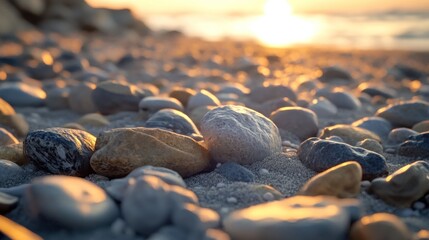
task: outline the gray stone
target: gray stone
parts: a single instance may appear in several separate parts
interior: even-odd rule
[[[308,240],[319,239],[322,235],[324,239],[337,240],[343,240],[348,232],[349,225],[352,219],[352,215],[349,209],[358,209],[359,205],[357,201],[352,202],[345,200],[347,206],[342,206],[342,200],[328,197],[311,197],[297,196],[278,201],[253,206],[232,213],[224,219],[223,224],[226,231],[232,239],[243,240],[258,240],[263,239],[278,240],[282,239],[295,240]]]
[[[78,85],[71,88],[70,91],[68,100],[70,108],[74,111],[78,113],[83,114],[97,112],[97,108],[95,105],[94,101],[92,99],[92,93],[96,87],[96,85],[92,83],[87,83],[83,82]]]
[[[209,152],[214,160],[221,163],[228,162],[235,162],[241,164],[249,164],[262,160],[270,155],[281,151],[281,139],[278,129],[273,122],[261,114],[245,107],[239,106],[228,105],[216,108],[208,112],[203,118],[201,122],[201,130],[204,140],[208,147]]]
[[[84,131],[64,128],[50,128],[42,130],[36,130],[29,133],[24,140],[24,155],[33,163],[40,168],[54,174],[60,174],[76,176],[85,176],[92,172],[90,164],[90,158],[92,155],[94,150],[96,138],[92,135]]]
[[[343,69],[339,67],[335,66],[328,66],[330,67],[326,67],[322,68],[322,76],[318,79],[322,82],[326,83],[338,81],[342,81],[349,82],[353,80],[353,79],[350,73]]]
[[[398,154],[401,155],[405,156],[418,158],[418,157],[422,158],[426,158],[429,157],[429,132],[425,132],[417,135],[411,136],[406,140],[406,141],[401,144],[400,145],[398,149]]]
[[[199,107],[206,106],[217,106],[221,105],[221,104],[218,98],[211,93],[205,90],[201,90],[201,91],[190,97],[187,104],[187,111],[190,112],[195,109]]]
[[[327,118],[332,117],[336,115],[338,111],[337,107],[333,104],[327,99],[323,97],[322,97],[315,100],[307,107],[311,110],[316,113],[319,118]]]
[[[19,178],[24,175],[24,170],[18,165],[13,162],[8,160],[4,160],[0,159],[0,186],[1,186],[8,182],[12,182],[16,179],[20,179]]]
[[[276,125],[279,129],[285,130],[292,133],[298,137],[302,140],[312,137],[316,136],[318,132],[318,119],[315,113],[311,110],[299,107],[285,107],[279,109],[271,114],[270,118]]]
[[[271,100],[278,99],[286,97],[295,102],[297,98],[295,92],[290,88],[286,86],[280,85],[271,85],[269,86],[263,86],[252,89],[248,96],[250,100],[256,103],[263,103]]]
[[[46,93],[42,89],[23,83],[5,83],[0,86],[0,97],[6,101],[14,107],[42,107],[45,103]]]
[[[69,104],[68,99],[70,91],[68,88],[55,88],[47,91],[46,105],[49,109],[54,110],[60,110],[67,109],[69,108]]]
[[[414,136],[419,134],[419,133],[411,129],[407,128],[396,128],[391,130],[388,136],[388,143],[391,144],[399,144],[407,140],[410,136]]]
[[[360,147],[365,149],[371,151],[375,152],[381,155],[383,154],[383,146],[377,141],[373,139],[366,139],[361,141],[356,144],[356,147]]]
[[[361,92],[367,94],[372,97],[379,96],[385,98],[393,98],[396,96],[396,92],[392,89],[384,87],[374,86],[359,86]],[[363,84],[365,84],[364,82]]]
[[[288,98],[286,97],[283,98],[275,99],[267,101],[259,105],[255,108],[254,109],[266,116],[269,117],[272,113],[273,112],[281,108],[286,107],[295,107],[296,105],[295,103]]]
[[[232,162],[228,162],[220,165],[215,171],[229,180],[232,181],[251,182],[254,182],[255,178],[255,176],[251,171],[244,167],[236,163]]]
[[[422,101],[406,101],[392,104],[380,109],[376,112],[376,116],[384,118],[390,122],[390,123],[396,127],[406,127],[410,128],[417,123],[425,120],[429,120],[429,103]]]
[[[113,222],[119,215],[119,209],[115,203],[101,188],[94,184],[81,178],[66,176],[46,176],[34,180],[27,191],[25,191],[24,196],[25,207],[31,215],[45,219],[70,229],[94,229],[99,227],[106,226]]]
[[[145,124],[145,127],[150,128],[158,128],[168,130],[176,133],[185,135],[193,137],[196,140],[201,140],[202,138],[201,133],[195,125],[193,121],[184,113],[174,109],[164,109],[157,112],[148,119]]]
[[[314,138],[310,138],[303,142],[298,149],[297,154],[300,161],[307,167],[317,172],[321,172],[342,163],[352,160],[357,162],[361,165],[363,173],[363,180],[371,180],[377,177],[386,176],[388,173],[385,158],[381,155],[374,152],[368,151],[365,149],[357,147],[353,147],[347,144]]]
[[[382,139],[387,140],[387,138],[389,134],[392,129],[392,126],[390,122],[383,118],[379,117],[364,117],[366,118],[359,119],[352,123],[352,126],[363,128],[368,130],[376,134]]]
[[[361,104],[359,100],[355,97],[349,93],[340,91],[336,91],[338,92],[332,92],[323,97],[325,97],[332,103],[336,106],[336,107],[345,109],[354,110],[361,108]]]
[[[151,114],[152,114],[162,109],[174,109],[183,112],[184,108],[181,102],[178,100],[174,98],[170,97],[155,97],[149,96],[151,97],[146,97],[141,100],[139,104],[139,109],[141,112],[145,112]]]

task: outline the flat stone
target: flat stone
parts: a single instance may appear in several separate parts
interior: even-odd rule
[[[334,239],[342,240],[347,233],[351,218],[347,210],[335,203],[342,201],[327,197],[317,197],[297,196],[278,201],[261,204],[240,210],[234,212],[224,219],[223,224],[226,232],[230,235],[232,239],[243,240],[253,240],[266,239],[275,240],[279,239],[298,240],[317,239],[321,236],[326,239],[336,240]]]
[[[372,132],[376,134],[382,139],[387,139],[388,135],[392,129],[392,127],[391,123],[383,118],[379,117],[364,117],[366,118],[359,119],[352,123],[352,126],[363,128]]]
[[[228,162],[221,164],[216,170],[216,172],[223,176],[227,179],[231,181],[252,182],[254,182],[255,178],[255,176],[251,171],[244,167],[236,163],[232,162]]]
[[[10,160],[11,161],[19,165],[23,165],[27,163],[28,163],[28,159],[25,156],[23,150],[23,145],[22,143],[18,143],[16,144],[12,144],[8,145],[0,146],[0,159]]]
[[[340,198],[352,198],[357,196],[360,192],[360,186],[362,178],[362,169],[360,165],[356,162],[345,162],[318,174],[310,179],[301,189],[298,194],[308,196],[314,196],[323,195],[332,196]]]
[[[249,164],[262,160],[270,155],[281,151],[281,140],[279,130],[271,120],[259,113],[246,107],[230,105],[220,107],[216,108],[207,113],[203,118],[201,122],[201,130],[204,140],[208,147],[211,157],[217,162],[223,163],[228,162],[235,162],[241,164]]]
[[[119,128],[104,132],[98,136],[95,148],[95,152],[91,159],[91,165],[95,172],[101,175],[109,177],[122,177],[128,174],[133,170],[142,166],[149,165],[168,168],[178,172],[181,176],[186,177],[196,174],[206,169],[210,164],[210,162],[206,148],[191,138],[186,136],[159,129],[154,129],[139,127],[137,128]]]
[[[388,136],[388,140],[387,138],[389,144],[399,144],[405,141],[410,137],[413,136],[418,135],[418,132],[415,131],[408,128],[394,128],[396,129],[392,129]]]
[[[141,100],[139,104],[139,108],[140,112],[144,112],[147,113],[152,114],[162,109],[174,109],[183,112],[184,108],[181,102],[175,98],[169,97],[157,97],[149,96],[151,97],[146,97]]]
[[[190,97],[188,102],[187,105],[187,112],[190,112],[197,108],[204,106],[217,106],[221,105],[221,104],[218,98],[207,90],[201,90],[201,91]]]
[[[252,101],[256,103],[263,103],[272,100],[286,97],[293,101],[297,101],[297,97],[295,93],[292,89],[287,86],[281,85],[271,85],[267,86],[263,86],[252,89],[250,93],[248,94],[248,98]]]
[[[68,100],[70,108],[74,111],[81,114],[84,114],[97,112],[97,108],[93,100],[92,99],[92,93],[96,87],[96,85],[92,83],[88,83],[84,82],[79,84],[78,85],[71,88]]]
[[[145,123],[145,127],[150,128],[158,128],[163,129],[188,136],[201,141],[202,137],[200,132],[194,123],[187,115],[180,111],[173,109],[162,109],[151,116]]]
[[[15,107],[40,107],[45,104],[46,94],[42,89],[23,83],[5,83],[0,86],[0,97],[6,101],[11,105]]]
[[[405,224],[399,218],[394,215],[386,213],[377,213],[372,215],[366,216],[361,219],[357,222],[353,224],[350,233],[350,239],[353,240],[408,240],[413,239],[412,235]]]
[[[398,207],[411,207],[413,202],[424,196],[429,190],[429,164],[424,161],[417,161],[403,167],[390,175],[386,178],[380,178],[373,180],[368,190],[368,191],[376,195],[380,198],[388,203]]]
[[[429,103],[422,101],[406,101],[398,103],[392,104],[380,109],[376,112],[376,116],[384,118],[390,122],[390,123],[396,127],[406,127],[411,128],[415,124],[425,120],[429,120]]]
[[[346,143],[352,145],[356,145],[357,142],[362,141],[366,139],[372,139],[377,141],[380,142],[381,140],[378,135],[375,134],[365,129],[349,125],[341,124],[337,124],[337,125],[326,127],[322,130],[319,136],[321,138],[326,138],[332,136],[337,136],[341,138]]]
[[[117,113],[123,111],[138,111],[138,105],[141,99],[145,97],[144,93],[140,89],[133,85],[112,81],[107,81],[97,84],[96,88],[92,92],[92,99],[97,108],[99,112],[105,115]]]
[[[94,150],[95,142],[96,138],[92,135],[84,131],[64,128],[49,128],[42,130],[36,130],[29,133],[24,141],[24,153],[27,158],[37,166],[42,169],[51,173],[75,176],[85,176],[92,172],[89,160]]]
[[[429,132],[425,132],[417,135],[411,136],[406,140],[406,141],[399,145],[398,152],[399,155],[418,158],[421,157],[421,158],[425,158],[429,157]]]
[[[11,211],[18,206],[19,198],[16,197],[2,192],[0,192],[0,214],[5,214]]]
[[[28,190],[24,192],[23,200],[26,208],[30,214],[46,219],[67,228],[74,229],[94,229],[99,227],[106,226],[113,222],[119,215],[119,210],[116,204],[101,188],[94,184],[81,178],[66,176],[47,176],[34,179]],[[51,201],[54,197],[55,201]]]
[[[363,180],[371,180],[377,177],[386,176],[388,172],[385,158],[381,155],[358,147],[354,147],[344,143],[340,143],[316,138],[310,138],[303,142],[299,147],[297,154],[300,161],[307,167],[317,172],[321,172],[342,163],[349,161],[356,161],[361,165],[363,173]]]
[[[18,141],[15,137],[15,136],[5,129],[4,128],[0,128],[0,146],[5,145],[13,144],[17,144],[18,142]]]
[[[284,107],[279,109],[271,114],[270,118],[276,125],[279,129],[285,130],[297,136],[302,141],[310,137],[316,136],[318,132],[318,119],[316,114],[311,110],[299,107]]]

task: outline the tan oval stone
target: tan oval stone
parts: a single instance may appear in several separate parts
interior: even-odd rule
[[[210,164],[208,153],[206,148],[191,138],[171,132],[159,129],[151,129],[140,127],[136,128],[120,128],[105,132],[99,135],[96,142],[95,152],[91,158],[91,165],[96,173],[109,177],[123,177],[140,166],[149,165],[168,168],[178,172],[181,176],[186,177],[196,174],[207,168]]]
[[[429,190],[429,164],[424,161],[419,161],[406,165],[384,179],[384,178],[375,179],[371,184],[368,190],[371,193],[373,193],[386,202],[392,205],[405,208],[411,206],[413,202],[424,196]]]
[[[298,194],[300,195],[313,196],[321,195],[334,196],[340,198],[350,198],[355,197],[359,194],[360,190],[360,185],[362,178],[362,169],[360,165],[356,162],[350,161],[351,162],[346,162],[331,168],[323,172],[318,174],[309,180],[301,189]]]
[[[383,213],[379,213],[368,216],[362,218],[352,226],[350,233],[350,239],[353,240],[408,240],[412,239],[412,235],[403,222],[397,217],[391,214]]]
[[[376,134],[369,131],[365,129],[349,125],[341,124],[337,124],[337,125],[326,127],[321,131],[320,138],[324,139],[329,137],[332,136],[336,136],[341,137],[344,141],[346,143],[354,146],[357,142],[362,141],[366,139],[372,139],[381,142],[380,138]]]
[[[420,133],[424,132],[429,131],[429,120],[425,120],[425,121],[420,122],[416,124],[412,127],[412,131],[413,130]]]
[[[102,115],[98,113],[89,113],[80,118],[76,123],[77,123],[83,126],[84,126],[103,127],[109,125],[110,123],[108,119]]]
[[[0,159],[3,159],[11,161],[19,165],[23,165],[27,163],[28,163],[28,159],[24,156],[23,149],[23,144],[21,143],[16,143],[18,144],[13,144],[2,146],[0,146]]]

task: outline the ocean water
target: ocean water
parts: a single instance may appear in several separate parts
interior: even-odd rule
[[[199,37],[209,40],[217,40],[225,38],[245,40],[254,40],[268,46],[277,47],[283,47],[300,45],[321,46],[331,46],[339,48],[370,49],[398,49],[424,51],[429,51],[429,12],[408,13],[391,11],[391,12],[372,14],[356,14],[352,15],[340,14],[315,14],[295,15],[277,19],[272,19],[261,16],[245,15],[210,15],[188,14],[166,15],[147,15],[144,19],[153,30],[178,30],[188,35]]]

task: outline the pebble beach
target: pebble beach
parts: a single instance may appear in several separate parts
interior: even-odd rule
[[[80,239],[219,240],[306,239],[359,240],[429,240],[429,52],[360,50],[314,47],[268,48],[251,41],[208,41],[174,31],[154,32],[126,11],[92,9],[83,1],[70,2],[63,0],[43,13],[37,13],[37,7],[5,2],[0,5],[21,12],[25,19],[37,19],[37,25],[32,27],[16,20],[17,32],[6,31],[8,26],[0,24],[0,175],[0,239]],[[71,14],[82,8],[98,18],[91,20]],[[70,15],[62,16],[54,6],[70,9]]]

